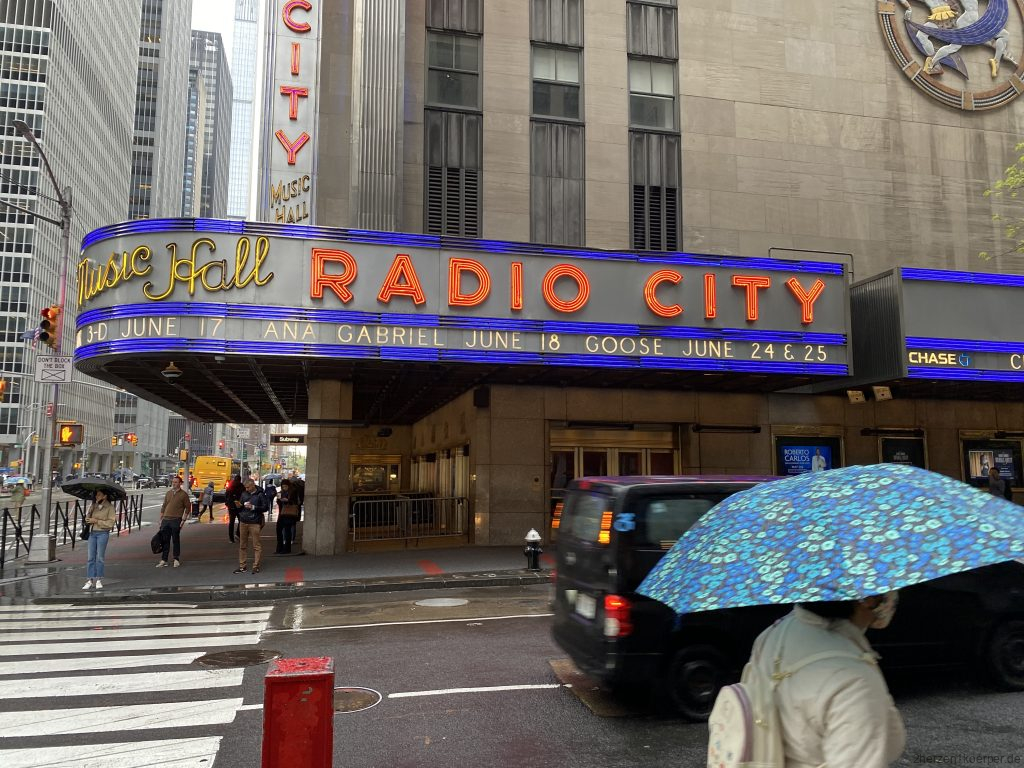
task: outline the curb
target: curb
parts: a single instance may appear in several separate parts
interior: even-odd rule
[[[50,595],[33,599],[34,604],[63,603],[99,603],[108,604],[142,602],[234,602],[284,600],[308,597],[319,597],[386,592],[477,587],[529,586],[550,583],[550,572],[517,570],[480,573],[458,573],[424,577],[392,577],[376,579],[286,584],[273,583],[244,585],[234,588],[218,585],[173,587],[130,590],[118,592],[94,591],[87,594]]]

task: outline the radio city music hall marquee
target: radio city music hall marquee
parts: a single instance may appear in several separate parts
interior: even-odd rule
[[[755,371],[837,376],[848,373],[846,276],[842,264],[666,254],[585,251],[489,241],[459,241],[459,248],[442,248],[429,236],[227,222],[172,220],[118,225],[87,236],[78,270],[77,358],[175,349],[350,358],[637,368]]]

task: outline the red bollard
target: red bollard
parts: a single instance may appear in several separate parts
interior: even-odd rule
[[[332,657],[280,659],[273,661],[265,678],[265,689],[262,758],[262,768],[282,768],[296,766],[307,768],[331,768],[333,748],[333,714],[334,666]]]

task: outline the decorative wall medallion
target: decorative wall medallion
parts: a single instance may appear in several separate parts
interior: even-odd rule
[[[994,110],[1011,102],[1024,91],[1024,0],[877,0],[877,10],[880,26],[892,55],[904,74],[918,87],[934,99],[948,106],[968,111]]]

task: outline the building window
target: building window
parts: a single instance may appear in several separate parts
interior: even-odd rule
[[[482,33],[483,7],[482,0],[428,0],[426,11],[427,15],[427,27],[435,29],[454,30],[473,33]]]
[[[447,33],[428,32],[428,67],[427,102],[432,105],[476,110],[480,109],[480,38]]]
[[[582,245],[584,241],[584,126],[542,121],[534,121],[531,126],[531,241],[536,242],[563,245]]]
[[[674,135],[633,131],[630,135],[630,173],[632,196],[631,217],[632,247],[639,250],[674,251],[679,249],[681,225],[679,214],[679,203],[681,170],[680,139]]]
[[[576,50],[538,46],[533,47],[533,114],[540,116],[576,120],[581,120],[580,95],[580,52]]]
[[[630,124],[634,127],[649,128],[663,130],[676,130],[675,63],[635,59],[630,58],[629,63],[630,110]]]
[[[425,200],[425,231],[430,234],[476,237],[480,236],[481,202],[480,180],[482,164],[482,117],[476,114],[431,110],[425,110],[426,195]]]

